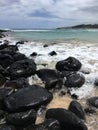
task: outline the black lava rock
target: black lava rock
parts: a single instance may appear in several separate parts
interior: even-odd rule
[[[96,110],[95,109],[91,107],[88,107],[84,109],[85,113],[88,114],[92,114],[96,113]]]
[[[5,125],[1,125],[0,128],[0,130],[16,130],[14,126]]]
[[[0,65],[4,68],[6,68],[14,62],[14,60],[12,56],[7,54],[1,54],[0,52]]]
[[[70,76],[66,77],[65,85],[68,87],[80,87],[85,83],[85,79],[83,75],[77,74],[71,74],[73,75],[68,75]]]
[[[20,41],[16,42],[16,45],[20,44],[24,44],[24,41]]]
[[[34,61],[30,59],[27,59],[23,60],[17,61],[9,66],[8,71],[10,73],[10,77],[13,79],[21,77],[28,77],[35,74],[36,70],[36,65]]]
[[[35,110],[29,110],[29,111],[17,113],[12,113],[7,115],[6,118],[7,124],[9,124],[17,126],[23,126],[21,127],[25,126],[25,127],[29,125],[34,124],[36,119],[36,114]]]
[[[57,62],[56,67],[57,70],[62,71],[77,71],[81,68],[82,64],[81,65],[80,61],[73,57],[70,57],[66,59],[61,61]]]
[[[34,52],[31,54],[29,55],[31,56],[34,57],[32,56],[37,56],[37,54],[38,53]]]
[[[14,89],[18,89],[28,87],[29,85],[28,80],[26,78],[20,77],[22,78],[19,78],[15,80],[6,81],[5,85],[3,86],[5,87],[9,87]]]
[[[3,109],[4,107],[3,100],[4,102],[5,97],[7,97],[12,91],[12,89],[8,89],[7,87],[7,89],[3,88],[0,88],[0,109]]]
[[[45,105],[51,101],[53,97],[52,94],[45,89],[39,86],[35,85],[33,86],[32,86],[25,88],[20,89],[16,92],[11,94],[10,96],[6,97],[5,102],[4,100],[6,110],[11,112],[15,112],[19,111],[21,112],[25,110],[28,110],[32,108],[37,108],[41,106],[41,105]]]
[[[69,106],[68,110],[69,110],[75,114],[81,119],[85,120],[85,114],[83,109],[80,103],[76,101],[72,101]]]
[[[1,73],[0,75],[0,86],[1,86],[5,83],[6,79]]]
[[[44,45],[42,46],[44,47],[48,47],[48,45],[46,44]]]
[[[61,76],[60,73],[55,70],[49,69],[41,69],[37,71],[37,73],[38,77],[42,79],[43,82],[44,80],[45,84],[45,88],[48,89],[57,88],[61,88],[62,86],[62,80],[60,76]]]
[[[68,110],[66,110],[62,108],[57,108],[55,109],[51,109],[47,110],[46,114],[46,118],[49,118],[47,119],[52,118],[53,118],[59,121],[61,126],[61,130],[87,130],[87,127],[81,119],[77,117],[74,113]]]
[[[23,54],[18,52],[13,55],[14,61],[17,61],[27,59],[27,57]]]
[[[98,108],[98,97],[92,97],[88,99],[87,98],[87,103],[92,106]]]
[[[60,123],[55,119],[48,119],[46,120],[42,123],[31,127],[26,129],[27,130],[61,130],[60,125]]]
[[[53,51],[48,54],[51,56],[57,55],[58,54],[54,51]]]

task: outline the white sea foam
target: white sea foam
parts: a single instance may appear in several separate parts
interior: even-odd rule
[[[86,82],[85,83],[81,88],[77,89],[72,89],[71,93],[74,93],[78,95],[80,99],[83,98],[88,95],[90,95],[92,93],[93,96],[94,85],[94,81],[97,77],[98,80],[98,45],[93,43],[94,44],[88,43],[83,43],[79,42],[73,43],[63,43],[51,44],[50,43],[48,47],[43,47],[44,44],[43,43],[31,42],[27,42],[24,44],[20,44],[19,47],[19,51],[24,54],[28,57],[33,58],[29,56],[31,53],[35,52],[39,55],[34,58],[35,62],[39,65],[43,64],[47,64],[47,68],[55,68],[55,65],[57,61],[63,60],[69,57],[70,56],[72,56],[80,60],[83,65],[82,66],[81,70],[85,71],[85,72],[89,71],[91,73],[89,74],[84,74],[85,78],[86,78]],[[50,56],[48,52],[55,51],[56,51],[57,55],[53,56]],[[13,44],[11,43],[15,44],[16,41],[14,41],[10,43]],[[43,67],[44,69],[44,66]]]

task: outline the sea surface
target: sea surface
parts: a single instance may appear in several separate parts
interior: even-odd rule
[[[98,29],[63,29],[59,30],[55,29],[50,29],[52,30],[12,30],[11,35],[12,35],[17,38],[20,38],[33,41],[54,41],[69,40],[76,40],[83,41],[94,42],[98,42]]]

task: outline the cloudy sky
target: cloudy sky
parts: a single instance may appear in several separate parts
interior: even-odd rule
[[[98,0],[0,0],[0,28],[53,28],[58,27],[67,26],[85,23],[92,23],[90,24],[98,23]]]

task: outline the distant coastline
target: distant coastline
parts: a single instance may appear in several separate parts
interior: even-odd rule
[[[98,29],[98,24],[79,24],[81,25],[77,25],[68,27],[59,27],[55,29]]]

